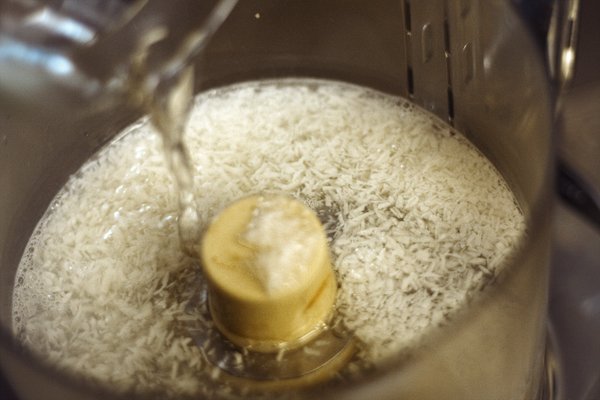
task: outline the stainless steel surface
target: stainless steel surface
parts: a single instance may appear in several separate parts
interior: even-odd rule
[[[390,12],[405,16],[407,8],[395,3],[388,8],[355,15],[354,3],[317,5],[318,12],[338,9],[320,25],[310,18],[309,11],[288,0],[288,12],[304,22],[309,21],[314,35],[305,38],[299,34],[302,25],[280,26],[290,21],[276,14],[267,2],[247,5],[236,15],[249,30],[240,37],[223,34],[210,50],[216,57],[198,64],[203,76],[200,88],[234,80],[305,73],[318,76],[348,79],[392,92],[410,95],[434,112],[454,119],[491,157],[517,187],[523,189],[520,194],[530,204],[547,193],[544,189],[548,158],[545,139],[528,135],[518,138],[506,136],[521,129],[551,130],[543,121],[549,110],[549,93],[536,91],[547,83],[538,70],[538,61],[520,63],[522,55],[537,53],[531,42],[520,40],[524,32],[519,25],[496,26],[493,21],[510,21],[510,14],[478,8],[462,23],[445,25],[443,18],[426,19],[414,1],[409,8],[416,13],[409,38],[398,34],[398,26],[375,23],[382,36],[359,35],[352,38],[351,47],[343,38],[354,24],[361,33],[369,32],[374,21],[387,21]],[[35,221],[68,174],[113,133],[117,132],[131,117],[131,110],[120,110],[108,120],[92,113],[83,105],[71,115],[77,122],[58,119],[42,112],[39,119],[27,120],[18,108],[4,108],[0,124],[0,162],[26,165],[24,169],[14,175],[0,174],[0,186],[15,188],[19,195],[0,199],[0,208],[12,211],[1,215],[2,262],[15,263]],[[568,260],[556,266],[553,280],[552,311],[565,373],[565,399],[591,400],[597,391],[598,371],[591,371],[599,358],[585,358],[595,354],[594,340],[598,287],[593,285],[598,269],[597,238],[579,221],[566,211],[559,209],[557,229],[557,260]],[[19,381],[36,376],[40,386],[30,389],[31,393],[45,393],[45,398],[60,398],[61,393],[52,388],[53,379],[66,386],[68,381],[45,374],[49,371],[36,367],[29,371],[31,359],[26,358],[18,365],[23,375]],[[506,352],[505,376],[522,373],[528,366],[516,361],[534,338],[524,334],[519,348],[508,342],[495,344],[497,350]],[[464,365],[435,365],[444,371],[458,373],[460,368],[481,369],[481,365],[466,366],[472,348],[486,338],[476,335],[458,340],[460,346],[444,354],[454,358],[459,351]],[[532,308],[519,306],[515,308],[524,331],[539,332],[537,313],[544,305],[540,294],[530,293]],[[399,392],[389,393],[398,383],[400,375],[388,374],[361,389],[394,396]],[[429,77],[418,75],[431,67],[432,72],[444,69],[445,75],[431,80],[452,83],[450,93],[446,84],[441,91],[426,98]],[[519,281],[527,288],[535,280],[544,280],[544,273],[531,268]],[[0,272],[3,296],[8,296],[14,272],[3,268]],[[254,20],[257,13],[286,34],[277,37]],[[590,254],[586,265],[573,273],[572,254]],[[515,144],[528,149],[526,158],[504,151]],[[574,231],[583,232],[585,245],[566,242]],[[444,56],[443,64],[414,67],[441,60],[439,49],[452,54],[449,65]],[[503,383],[490,381],[484,367],[478,383],[492,387]],[[448,32],[455,32],[465,43],[439,41]],[[496,125],[488,136],[476,136],[489,123]],[[547,220],[547,209],[543,205],[537,209],[539,219]],[[585,338],[587,351],[574,351],[582,348],[572,338]],[[486,85],[480,89],[467,90],[471,81]],[[565,280],[576,278],[573,289],[566,289]],[[543,233],[537,250],[544,259]],[[297,54],[289,54],[286,49],[290,42],[294,44]],[[319,32],[327,32],[326,41],[315,40]],[[33,157],[14,152],[15,148],[26,149]],[[2,133],[17,128],[24,134],[10,135]],[[436,381],[436,385],[447,385],[452,391],[453,382]],[[499,321],[474,321],[491,327]],[[416,385],[433,386],[426,379]],[[414,77],[408,70],[421,67]],[[70,392],[77,393],[82,388],[76,385]],[[458,68],[447,68],[453,63],[460,63]],[[0,104],[5,105],[7,100],[0,95]],[[0,331],[4,342],[11,340]],[[262,51],[269,52],[271,58],[266,59]],[[252,29],[248,21],[256,23],[256,29]],[[573,158],[580,160],[580,149]],[[569,133],[568,112],[565,124]],[[532,167],[530,158],[539,161]],[[416,377],[404,376],[406,382]],[[460,4],[482,4],[475,1]],[[26,132],[37,132],[37,138]],[[3,308],[2,319],[8,318]],[[469,398],[468,393],[462,392],[463,398]],[[450,8],[449,12],[465,12]],[[68,132],[80,133],[68,137]],[[39,191],[42,196],[31,197]],[[592,138],[587,143],[598,143]],[[354,393],[359,398],[363,391]]]
[[[600,398],[600,231],[569,209],[559,204],[555,220],[555,249],[551,285],[550,314],[557,337],[559,352],[562,363],[564,400],[595,400]],[[600,190],[600,29],[598,22],[600,16],[600,3],[592,1],[582,1],[580,31],[578,47],[578,57],[573,86],[567,94],[563,109],[562,125],[559,138],[559,152],[595,190]]]
[[[550,318],[556,334],[563,378],[558,383],[563,395],[562,400],[600,400],[600,231],[559,202],[555,214],[554,233],[554,253],[551,279]],[[575,74],[571,89],[566,94],[560,123],[558,151],[591,186],[600,192],[600,24],[600,3],[593,0],[582,0],[580,6],[580,25]]]
[[[557,338],[557,350],[559,355],[561,374],[557,383],[562,395],[561,400],[600,400],[600,246],[600,234],[585,221],[564,206],[558,206],[555,216],[555,239],[550,302],[550,315]]]

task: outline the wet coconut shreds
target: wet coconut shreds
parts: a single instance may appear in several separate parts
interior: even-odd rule
[[[411,351],[417,339],[448,319],[499,274],[503,259],[516,248],[525,230],[524,219],[509,189],[497,171],[465,138],[406,101],[364,88],[336,82],[309,80],[284,80],[248,83],[207,92],[197,98],[185,137],[195,166],[196,198],[204,226],[222,209],[240,197],[263,192],[283,193],[298,199],[316,211],[329,234],[332,259],[339,286],[336,308],[344,325],[360,342],[358,359],[374,366],[388,355]],[[177,231],[178,204],[174,185],[164,162],[159,139],[146,119],[130,128],[77,173],[56,198],[31,239],[18,271],[13,302],[14,329],[21,341],[52,363],[123,391],[218,395],[231,389],[205,383],[218,378],[219,370],[207,362],[185,328],[198,317],[189,305],[197,300],[198,266],[180,250]]]

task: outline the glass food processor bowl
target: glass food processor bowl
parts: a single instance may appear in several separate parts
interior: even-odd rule
[[[553,94],[544,50],[520,8],[507,0],[349,1],[246,0],[238,3],[205,48],[193,61],[196,73],[196,92],[242,81],[289,77],[325,78],[362,85],[405,98],[440,117],[461,132],[489,158],[510,185],[527,220],[527,235],[516,254],[509,257],[506,271],[446,327],[424,339],[423,348],[410,359],[390,357],[383,368],[349,384],[309,387],[294,394],[310,398],[515,399],[540,399],[552,396],[545,379],[546,325],[553,170]],[[54,78],[41,85],[24,85],[18,97],[0,82],[0,236],[0,365],[21,398],[74,399],[120,398],[108,388],[90,385],[54,369],[20,346],[11,331],[11,302],[16,269],[35,226],[68,177],[105,144],[143,113],[118,95],[112,74],[118,73],[119,57],[130,52],[125,44],[143,23],[123,13],[123,21],[103,39],[71,54],[85,73],[76,79]],[[121,2],[130,6],[145,8],[145,2]],[[157,66],[168,46],[159,49]],[[193,20],[194,13],[186,13],[186,19]]]

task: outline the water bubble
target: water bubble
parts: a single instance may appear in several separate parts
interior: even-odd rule
[[[113,229],[112,227],[106,231],[102,237],[103,240],[109,240],[113,235]]]
[[[139,160],[147,158],[147,151],[145,147],[143,146],[137,146],[134,151],[134,157]]]

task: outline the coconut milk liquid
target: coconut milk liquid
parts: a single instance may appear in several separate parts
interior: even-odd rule
[[[241,197],[262,192],[284,193],[309,205],[325,224],[330,240],[331,257],[339,286],[336,309],[344,325],[358,342],[357,362],[348,365],[339,379],[355,379],[390,356],[410,353],[424,336],[447,322],[500,273],[505,257],[515,249],[525,230],[524,219],[504,181],[490,163],[462,136],[406,101],[365,88],[337,82],[295,79],[245,83],[202,93],[192,105],[184,146],[182,135],[191,96],[191,76],[183,73],[165,94],[152,100],[152,122],[163,133],[162,141],[145,119],[103,150],[71,179],[54,201],[31,238],[17,274],[13,305],[14,331],[24,344],[58,367],[112,387],[121,392],[154,392],[174,398],[184,394],[212,397],[244,396],[243,389],[225,383],[220,370],[205,357],[210,348],[194,344],[193,330],[211,329],[211,321],[201,317],[198,287],[204,283],[193,260],[182,251],[181,243],[196,243],[198,234],[222,208]],[[243,352],[232,356],[243,362]],[[167,160],[174,174],[165,167],[165,152]]]

